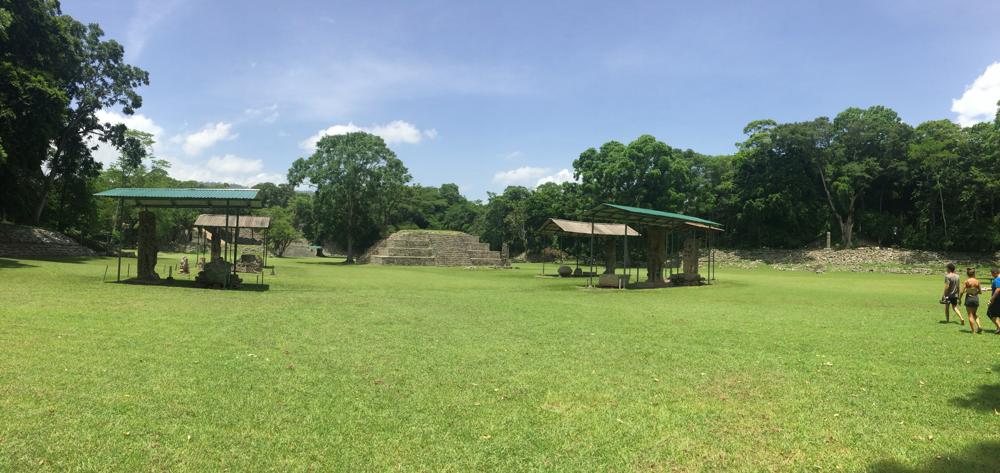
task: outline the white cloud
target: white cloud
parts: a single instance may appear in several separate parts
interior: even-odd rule
[[[573,172],[565,168],[552,175],[545,176],[539,179],[536,183],[536,187],[549,182],[560,184],[566,182],[570,182],[574,181]]]
[[[1000,98],[1000,62],[994,62],[967,88],[961,97],[952,101],[951,111],[958,114],[956,121],[963,127],[973,125],[980,122],[992,120],[997,112],[997,103]]]
[[[231,154],[212,157],[206,160],[189,160],[178,158],[178,144],[187,152],[190,145],[199,146],[210,141],[215,143],[209,138],[223,136],[225,140],[237,137],[229,132],[229,124],[222,123],[207,126],[204,130],[188,135],[176,135],[167,141],[164,129],[152,119],[141,114],[124,115],[114,111],[102,110],[95,114],[100,121],[115,124],[122,123],[131,129],[147,132],[153,135],[154,142],[153,151],[155,156],[166,161],[171,165],[168,171],[172,177],[179,180],[194,180],[204,182],[221,182],[251,186],[263,182],[273,182],[280,183],[286,180],[286,175],[266,171],[262,160],[246,158]],[[94,153],[95,159],[106,165],[112,164],[118,159],[119,153],[114,148],[91,138],[90,142],[99,147]],[[226,132],[219,134],[218,129]]]
[[[214,156],[209,159],[198,162],[190,162],[174,158],[166,158],[171,165],[169,172],[172,177],[181,180],[193,180],[203,182],[220,182],[231,183],[249,186],[263,182],[273,182],[280,183],[285,181],[285,176],[280,174],[265,172],[262,160],[246,158],[231,154],[227,154],[220,156]]]
[[[132,115],[126,115],[103,109],[96,112],[95,115],[100,122],[106,122],[114,124],[123,123],[130,129],[137,130],[153,134],[155,138],[163,134],[163,128],[158,125],[150,118],[140,113],[136,113]]]
[[[516,169],[506,171],[498,172],[493,176],[493,182],[502,186],[520,185],[533,188],[549,182],[556,183],[570,182],[574,181],[573,172],[565,168],[553,173],[551,168],[543,167],[523,166]]]
[[[183,149],[186,154],[191,155],[195,155],[221,141],[234,139],[239,136],[231,132],[232,125],[229,123],[220,122],[212,124],[208,124],[200,131],[183,136]]]
[[[367,127],[358,126],[353,123],[334,125],[320,131],[299,143],[303,150],[311,152],[315,150],[316,144],[323,136],[331,136],[356,132],[366,132],[383,138],[388,145],[406,143],[413,144],[420,143],[424,138],[433,139],[438,135],[435,129],[420,130],[412,124],[401,120],[396,120],[386,124]]]
[[[536,184],[538,180],[546,176],[552,170],[548,168],[527,166],[523,166],[513,170],[498,172],[493,176],[493,182],[499,184],[507,186],[512,185],[529,185]]]
[[[273,123],[279,118],[278,105],[273,103],[272,105],[258,108],[249,108],[244,110],[244,117],[247,119],[258,119],[266,123]]]
[[[154,141],[159,142],[163,135],[164,130],[150,118],[138,113],[131,115],[126,115],[113,111],[101,109],[94,114],[98,120],[103,123],[120,124],[125,124],[129,129],[141,131],[152,134]],[[92,137],[87,140],[91,145],[99,147],[93,153],[94,159],[108,166],[118,160],[119,153],[115,148]]]

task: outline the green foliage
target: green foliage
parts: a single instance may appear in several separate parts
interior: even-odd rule
[[[252,188],[259,190],[258,195],[262,202],[262,205],[267,208],[276,207],[288,207],[295,195],[294,187],[288,184],[276,184],[267,182],[256,184]]]
[[[731,242],[754,246],[779,247],[799,247],[817,240],[827,228],[827,208],[818,185],[818,178],[808,153],[802,151],[814,148],[818,129],[826,126],[824,121],[780,125],[770,120],[760,120],[751,123],[744,129],[747,139],[739,145],[739,151],[732,161],[731,183],[721,184],[728,197],[723,203],[729,206],[722,209],[727,215],[718,220],[727,225],[727,236]],[[705,213],[711,216],[717,210]]]
[[[355,242],[365,246],[375,241],[394,219],[405,194],[405,184],[411,179],[407,170],[380,137],[367,133],[358,132],[325,137],[319,140],[315,153],[308,158],[296,160],[289,171],[288,178],[290,185],[295,186],[307,181],[316,188],[313,203],[313,213],[319,226],[318,233],[323,240],[329,240],[344,245],[349,262],[353,262],[355,254]]]
[[[470,233],[478,233],[478,220],[482,212],[481,206],[476,202],[470,201],[460,194],[457,184],[444,184],[439,188],[424,186],[416,184],[404,188],[405,197],[400,205],[394,225],[397,229],[402,228],[412,228],[442,230],[452,230]]]
[[[87,191],[91,181],[97,177],[101,166],[91,157],[92,139],[106,143],[120,149],[137,148],[136,142],[127,136],[125,126],[102,123],[95,116],[98,111],[120,109],[127,115],[142,105],[136,88],[148,84],[148,73],[124,62],[124,49],[116,41],[102,39],[103,31],[95,24],[85,25],[61,13],[57,2],[39,0],[17,1],[2,0],[0,5],[3,40],[0,44],[0,144],[9,158],[0,162],[0,202],[2,213],[15,221],[50,224],[62,230],[87,225],[82,207],[92,207],[91,196]],[[47,207],[61,212],[56,217],[41,221]],[[82,208],[67,209],[74,205]]]
[[[283,207],[272,207],[264,210],[262,213],[270,217],[270,227],[267,231],[267,242],[268,250],[276,256],[281,257],[292,242],[302,237],[302,233],[294,225],[292,212]]]

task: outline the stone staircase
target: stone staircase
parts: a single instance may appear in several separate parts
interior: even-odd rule
[[[478,237],[460,232],[449,231],[403,230],[391,235],[373,246],[360,258],[360,262],[375,264],[426,266],[501,266],[503,263],[499,252],[489,250],[488,245],[479,241]]]

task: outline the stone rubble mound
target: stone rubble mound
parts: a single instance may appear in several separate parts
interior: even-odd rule
[[[769,266],[776,270],[821,272],[828,271],[875,272],[909,274],[933,274],[943,271],[943,267],[950,262],[955,263],[960,269],[970,266],[979,267],[982,272],[997,259],[999,255],[954,252],[950,253],[932,251],[874,247],[859,247],[847,250],[806,249],[796,250],[766,249],[742,250],[716,250],[715,259],[718,264],[747,269],[760,266]]]
[[[95,256],[95,252],[63,234],[54,231],[33,227],[0,223],[0,257],[45,258]]]

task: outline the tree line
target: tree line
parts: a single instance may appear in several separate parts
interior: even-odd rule
[[[257,184],[273,222],[272,252],[280,253],[297,238],[334,246],[352,257],[392,231],[408,228],[458,230],[478,235],[496,249],[507,243],[513,254],[540,255],[560,242],[535,231],[549,217],[586,220],[587,211],[604,202],[680,212],[720,222],[726,227],[721,243],[733,247],[799,248],[820,243],[829,231],[842,247],[869,244],[925,249],[996,251],[1000,240],[997,194],[1000,186],[1000,119],[963,128],[945,119],[910,126],[888,107],[848,108],[833,117],[786,123],[769,120],[750,121],[733,155],[713,156],[671,146],[647,134],[627,143],[613,141],[582,151],[573,162],[574,182],[542,184],[536,187],[511,186],[480,201],[465,198],[454,183],[433,187],[414,183],[405,165],[378,136],[362,133],[322,137],[314,154],[295,161],[288,173],[288,183]],[[98,24],[84,25],[61,12],[57,2],[37,0],[0,0],[0,220],[51,227],[100,248],[117,236],[128,241],[134,215],[126,210],[111,235],[118,213],[113,202],[95,200],[92,194],[113,187],[222,187],[230,184],[181,181],[169,177],[169,163],[154,157],[152,136],[97,118],[103,109],[132,115],[143,103],[136,89],[149,83],[148,73],[125,62],[122,45],[104,37]],[[181,242],[190,236],[195,210],[159,210],[162,242]],[[121,158],[106,168],[92,158],[97,143],[117,149]]]
[[[339,200],[325,198],[322,183],[316,195],[316,219],[327,224],[310,236],[319,239],[358,235],[363,246],[398,228],[451,229],[478,234],[496,249],[506,242],[514,254],[540,255],[557,240],[535,232],[550,217],[586,220],[587,211],[604,202],[679,212],[720,222],[726,227],[721,243],[731,247],[798,248],[822,244],[828,231],[842,248],[860,244],[941,250],[996,251],[1000,242],[998,196],[1000,181],[1000,119],[963,128],[948,120],[931,120],[914,127],[902,121],[896,112],[884,106],[845,109],[834,117],[787,123],[759,119],[748,124],[734,155],[712,156],[670,146],[646,134],[626,144],[614,141],[583,151],[573,163],[575,182],[545,183],[533,189],[512,185],[500,193],[489,193],[486,202],[465,200],[452,183],[436,188],[408,184],[410,174],[379,138],[369,135],[326,137],[315,155],[295,164],[329,170],[324,154],[338,147],[342,158],[371,153],[342,150],[349,143],[364,139],[387,157],[382,171],[396,176],[381,188],[377,176],[364,181],[379,187],[372,191],[353,191],[341,195],[374,195],[398,204],[389,205],[365,198],[372,218],[362,231],[348,231],[352,226],[339,225],[320,207]],[[303,183],[302,176],[294,165],[289,181]],[[337,179],[330,179],[326,185],[336,186]]]

